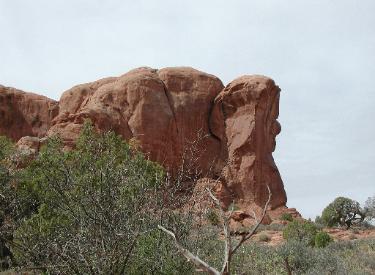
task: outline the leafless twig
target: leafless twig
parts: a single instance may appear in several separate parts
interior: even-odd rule
[[[230,267],[232,258],[235,253],[242,244],[253,236],[266,215],[267,211],[271,198],[271,192],[269,186],[267,186],[268,194],[269,194],[268,199],[265,204],[260,218],[258,220],[254,212],[254,218],[256,221],[256,223],[247,233],[242,236],[240,240],[236,245],[232,246],[233,243],[230,235],[230,231],[229,224],[230,218],[233,212],[233,208],[230,210],[229,215],[225,213],[218,198],[217,199],[210,189],[207,189],[209,195],[215,204],[220,210],[221,215],[223,222],[223,230],[225,238],[224,259],[221,271],[219,271],[212,267],[197,256],[193,254],[181,245],[173,232],[167,229],[160,225],[157,227],[172,237],[174,241],[176,246],[181,254],[185,256],[188,260],[194,263],[196,267],[201,269],[209,274],[222,275],[230,275]]]

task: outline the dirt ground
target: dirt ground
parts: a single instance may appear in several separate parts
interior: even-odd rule
[[[326,228],[322,229],[329,234],[335,241],[344,240],[348,240],[363,239],[367,238],[371,239],[375,239],[375,229],[369,230],[371,229],[362,230],[364,229],[351,229],[347,230],[339,228]],[[282,231],[277,231],[265,230],[254,235],[252,239],[258,242],[273,246],[281,244],[285,241],[282,235]],[[269,236],[269,241],[263,241],[259,240],[261,235],[265,235]]]

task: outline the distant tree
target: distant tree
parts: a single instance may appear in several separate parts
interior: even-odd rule
[[[358,202],[349,198],[342,197],[338,197],[323,210],[321,217],[321,222],[325,225],[330,227],[339,225],[342,226],[346,226],[347,229],[351,227],[353,224],[362,222],[365,218],[365,212],[360,206]]]
[[[370,220],[374,220],[375,218],[375,195],[373,196],[368,198],[365,203],[364,207],[364,211],[366,214],[366,218],[368,218]]]
[[[317,224],[319,226],[323,226],[324,225],[324,221],[323,223],[321,216],[317,215],[319,216],[316,216],[314,221],[316,225]]]

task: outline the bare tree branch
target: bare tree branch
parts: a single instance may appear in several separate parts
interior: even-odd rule
[[[245,241],[249,239],[253,236],[266,215],[267,211],[271,198],[271,192],[269,187],[267,184],[268,195],[269,193],[268,199],[263,209],[262,214],[259,220],[257,218],[254,211],[254,218],[256,223],[250,231],[243,235],[240,241],[232,248],[232,240],[230,235],[230,231],[229,224],[231,216],[233,212],[233,206],[228,215],[221,206],[220,200],[217,198],[215,196],[209,188],[205,188],[207,189],[209,195],[215,204],[219,208],[223,223],[223,230],[225,239],[224,258],[222,268],[220,272],[206,263],[197,256],[196,256],[182,246],[178,241],[174,233],[168,230],[162,226],[158,224],[158,228],[166,233],[171,236],[174,240],[176,246],[180,252],[182,254],[190,261],[191,261],[199,268],[209,274],[222,275],[230,275],[230,268],[232,257],[237,250]]]
[[[223,219],[223,229],[225,240],[224,255],[224,259],[221,272],[223,274],[225,271],[230,272],[228,271],[229,267],[229,264],[231,260],[231,255],[232,255],[231,251],[232,245],[229,226],[229,221],[233,211],[233,206],[230,211],[229,215],[226,215],[224,211],[218,198],[215,197],[212,192],[209,188],[206,188],[211,198],[220,210],[222,219]]]
[[[219,275],[222,273],[217,270],[193,254],[182,246],[178,241],[175,235],[172,231],[168,230],[162,226],[158,224],[158,228],[172,237],[174,241],[176,246],[181,254],[185,256],[188,260],[188,261],[192,261],[196,266],[209,274],[215,275]]]
[[[267,202],[266,202],[262,212],[262,215],[250,232],[246,233],[248,234],[243,235],[239,243],[233,248],[232,253],[233,255],[239,247],[247,240],[253,236],[256,231],[263,220],[267,212],[268,207],[271,199],[272,194],[268,185],[267,184],[268,194],[268,198]]]

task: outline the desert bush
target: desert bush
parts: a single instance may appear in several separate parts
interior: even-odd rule
[[[277,231],[282,231],[285,227],[285,225],[278,223],[272,223],[270,224],[265,226],[264,229],[264,230]]]
[[[281,220],[286,221],[292,221],[293,219],[292,215],[289,213],[283,213],[280,218]]]
[[[218,225],[220,224],[220,220],[219,216],[216,211],[215,209],[209,209],[206,215],[207,215],[207,218],[209,222],[213,225]]]
[[[361,240],[341,241],[337,242],[333,242],[324,250],[328,251],[332,255],[336,255],[339,259],[343,269],[346,271],[341,274],[372,274],[375,269],[375,239],[363,239]]]
[[[264,233],[262,233],[258,235],[258,240],[262,242],[268,242],[272,239],[271,238],[268,234]]]
[[[340,258],[337,253],[332,253],[331,249],[325,248],[315,248],[310,246],[306,246],[303,242],[293,240],[286,243],[277,248],[278,253],[283,259],[284,272],[290,274],[347,274],[345,267],[342,260]]]
[[[290,272],[295,272],[297,271],[302,272],[306,272],[312,265],[311,261],[312,259],[313,250],[305,244],[305,243],[295,239],[292,239],[287,242],[279,247],[277,251],[283,260],[283,266],[285,271]]]
[[[74,150],[63,152],[61,140],[52,137],[33,162],[22,171],[18,184],[18,190],[32,195],[35,199],[35,212],[21,222],[14,232],[11,247],[15,260],[19,266],[26,267],[32,266],[46,272],[69,274],[111,274],[136,273],[136,266],[159,273],[165,270],[178,273],[187,271],[191,266],[181,261],[175,261],[174,251],[164,243],[157,229],[159,223],[172,228],[175,220],[187,222],[189,218],[176,218],[177,214],[166,207],[164,189],[166,180],[164,171],[159,165],[150,161],[142,154],[125,143],[122,138],[112,133],[97,134],[89,123],[86,123]],[[181,227],[180,236],[185,236],[187,228]]]
[[[192,265],[184,259],[180,257],[173,245],[168,241],[166,236],[156,228],[151,230],[146,234],[140,235],[131,257],[127,268],[126,269],[126,274],[193,274],[194,270]],[[180,234],[182,243],[186,243],[188,239],[186,235],[181,232]],[[186,230],[190,230],[189,226]]]
[[[329,234],[323,231],[319,231],[315,236],[315,247],[321,248],[326,247],[329,243],[333,241],[333,240]]]
[[[11,165],[10,156],[12,155],[14,148],[12,142],[8,139],[6,137],[0,136],[0,271],[3,270],[9,266],[9,262],[8,264],[10,254],[9,248],[7,242],[11,237],[9,230],[10,225],[6,222],[8,214],[12,211],[13,191],[10,184],[12,178],[11,169]]]
[[[256,233],[260,233],[260,232],[268,230],[271,231],[282,231],[285,227],[285,225],[284,224],[276,223],[272,223],[267,225],[262,224],[257,228]]]
[[[287,224],[283,231],[283,236],[285,240],[290,241],[298,241],[306,245],[314,246],[315,242],[315,237],[318,231],[316,226],[311,222],[295,220]]]
[[[18,152],[12,142],[7,137],[0,136],[0,270],[8,268],[12,259],[12,254],[10,250],[10,245],[13,240],[13,233],[23,219],[31,215],[35,209],[35,199],[32,194],[18,185],[19,169],[17,168],[19,161],[23,161],[24,156]]]
[[[361,223],[365,218],[365,211],[363,211],[358,202],[348,198],[342,197],[338,197],[324,209],[321,216],[321,220],[325,225],[330,227],[339,225],[342,226],[346,226],[346,228],[350,228],[354,223]]]
[[[240,247],[236,255],[233,259],[232,270],[232,274],[284,274],[283,260],[277,252],[275,248],[261,244],[253,242],[249,242]]]
[[[267,226],[269,225],[260,224],[257,229],[256,232],[257,234],[263,231],[267,230]]]

